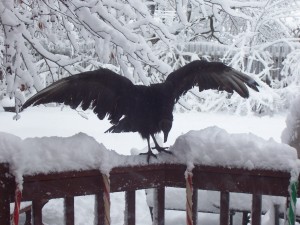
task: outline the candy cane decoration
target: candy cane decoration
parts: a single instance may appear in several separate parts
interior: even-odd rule
[[[11,225],[18,225],[19,221],[19,217],[20,205],[22,196],[22,192],[20,190],[18,186],[17,187],[15,191],[15,203],[13,215],[11,223],[13,224]]]
[[[289,206],[287,212],[287,220],[285,224],[292,225],[296,224],[295,223],[295,215],[297,198],[298,182],[296,181],[292,181],[289,186],[289,191],[290,195],[289,200]]]
[[[193,190],[193,186],[192,179],[193,175],[191,171],[187,171],[185,172],[186,184],[186,221],[187,225],[193,225],[192,212],[192,207],[193,203],[192,202]]]
[[[104,209],[105,217],[104,215],[105,225],[110,225],[110,181],[107,175],[103,174],[104,190],[104,197],[103,195],[104,203]]]

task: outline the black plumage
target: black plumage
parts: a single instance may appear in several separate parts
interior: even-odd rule
[[[156,156],[151,152],[150,141],[150,135],[155,143],[155,150],[168,152],[164,148],[159,146],[153,134],[164,132],[164,141],[165,143],[172,126],[173,118],[172,114],[174,105],[182,95],[194,86],[198,86],[200,91],[207,89],[213,89],[224,90],[230,93],[236,92],[240,95],[245,98],[249,97],[248,86],[256,91],[258,84],[250,77],[238,71],[219,62],[211,62],[196,60],[171,73],[163,83],[153,84],[149,86],[139,85],[135,85],[128,79],[115,73],[108,69],[101,69],[89,72],[85,72],[62,79],[50,85],[36,94],[24,103],[23,109],[31,105],[38,105],[52,102],[63,103],[74,109],[79,106],[84,110],[91,107],[101,121],[107,115],[113,126],[108,129],[107,132],[119,133],[122,132],[138,132],[148,143],[148,162],[151,155]]]

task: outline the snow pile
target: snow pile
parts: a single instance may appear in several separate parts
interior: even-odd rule
[[[0,105],[2,105],[2,107],[14,107],[15,105],[15,100],[14,98],[4,97],[2,100],[1,98]]]
[[[217,127],[211,127],[198,131],[191,131],[186,134],[179,137],[171,148],[177,159],[181,163],[185,163],[192,168],[194,164],[218,166],[252,169],[265,169],[286,171],[290,171],[294,168],[297,168],[297,154],[295,149],[285,144],[279,144],[272,139],[268,140],[265,140],[252,134],[229,134],[224,130]]]
[[[24,174],[46,173],[53,172],[58,172],[70,170],[74,170],[98,168],[101,165],[106,164],[102,161],[107,157],[108,152],[102,144],[98,144],[93,138],[82,133],[66,138],[56,137],[28,138],[23,140],[16,136],[6,133],[0,132],[0,162],[8,162],[10,165],[10,170],[12,174],[16,176],[17,181],[21,181]]]
[[[39,173],[44,173],[68,171],[73,170],[77,171],[81,170],[98,169],[104,173],[108,174],[112,168],[120,166],[137,165],[147,164],[146,157],[144,156],[129,156],[121,155],[112,150],[106,149],[104,145],[99,143],[93,138],[83,133],[79,133],[70,137],[47,137],[27,138],[23,140],[16,136],[8,133],[0,132],[0,163],[9,163],[10,167],[10,172],[16,177],[16,181],[21,184],[23,175],[33,175]]]
[[[59,172],[63,171],[78,170],[98,169],[107,174],[113,168],[118,166],[139,165],[147,165],[146,156],[141,155],[133,156],[129,156],[121,155],[112,150],[106,149],[103,144],[99,144],[94,138],[83,133],[79,133],[73,136],[65,138],[61,137],[28,138],[23,140],[16,136],[6,133],[0,132],[0,162],[8,162],[10,165],[10,172],[15,176],[18,183],[22,183],[22,176],[40,173]],[[198,131],[191,131],[186,134],[179,137],[170,149],[173,153],[172,155],[163,153],[159,154],[157,159],[151,158],[150,163],[180,163],[187,164],[190,168],[195,164],[216,166],[233,167],[251,169],[259,168],[277,170],[290,171],[297,166],[297,155],[294,149],[284,144],[279,144],[272,140],[267,141],[252,134],[228,134],[225,130],[215,127],[211,127]]]

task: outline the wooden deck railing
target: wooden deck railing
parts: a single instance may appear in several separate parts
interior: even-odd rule
[[[282,196],[286,197],[289,195],[288,190],[290,175],[288,172],[283,172],[263,170],[251,170],[203,166],[196,166],[193,170],[193,183],[194,187],[193,204],[193,219],[197,222],[197,189],[220,191],[220,225],[228,225],[230,213],[229,205],[230,197],[230,192],[245,193],[252,194],[252,208],[251,221],[252,225],[259,225],[261,222],[261,211],[262,195]],[[97,225],[104,225],[103,185],[102,174],[97,170],[91,170],[87,171],[74,171],[58,173],[44,174],[39,174],[32,176],[24,176],[22,196],[22,201],[32,201],[32,221],[34,225],[42,225],[42,210],[45,200],[57,198],[64,198],[65,202],[65,215],[66,225],[70,225],[74,224],[74,196],[95,195],[96,203],[95,220]],[[144,189],[155,188],[157,191],[155,197],[158,203],[156,210],[154,210],[159,225],[164,225],[165,195],[165,187],[178,187],[185,188],[186,184],[184,174],[186,167],[185,165],[175,165],[166,164],[162,165],[151,165],[113,168],[110,174],[110,192],[119,192],[124,191],[126,200],[126,209],[125,224],[131,225],[135,224],[135,191],[139,189]],[[14,194],[15,186],[14,177],[10,176],[7,164],[0,164],[0,225],[10,225],[10,203],[14,202]]]

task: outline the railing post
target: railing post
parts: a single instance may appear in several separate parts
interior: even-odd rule
[[[192,207],[192,213],[193,213],[192,217],[193,221],[193,225],[197,225],[198,217],[198,189],[194,187],[193,189],[192,204],[193,204]]]
[[[65,225],[74,225],[74,197],[66,197],[64,200],[64,207],[65,221]]]
[[[10,199],[9,192],[10,188],[13,189],[13,188],[8,186],[10,186],[9,179],[8,181],[7,176],[9,173],[9,168],[3,164],[0,164],[0,172],[1,170],[0,177],[0,224],[3,225],[10,225]]]
[[[154,216],[153,224],[156,225],[164,225],[165,223],[165,187],[158,187],[160,188],[155,189],[154,194],[154,207],[153,218]]]
[[[279,225],[280,223],[279,222],[280,220],[279,215],[279,211],[280,205],[278,204],[274,204],[274,215],[275,219],[274,217],[275,224],[273,225]]]
[[[24,225],[31,225],[31,217],[32,219],[31,215],[31,211],[32,213],[31,208],[29,211],[28,209],[25,213],[26,215],[26,219]]]
[[[242,221],[242,225],[247,225],[249,221],[248,214],[250,214],[246,211],[243,212]]]
[[[104,220],[105,221],[104,202],[104,198],[103,200],[104,194],[103,190],[100,194],[96,194],[95,197],[95,208],[94,206],[95,214],[95,225],[103,225],[105,224]]]
[[[135,191],[126,191],[125,194],[125,225],[135,225],[135,198]]]
[[[0,216],[0,224],[7,225],[11,224],[10,223],[10,210],[9,195],[3,190],[1,191],[0,192],[1,197],[0,200],[0,211],[1,209]]]
[[[33,221],[33,225],[42,225],[42,211],[43,205],[44,205],[42,200],[40,199],[36,199],[32,201],[32,207]]]
[[[261,223],[261,219],[262,203],[262,196],[257,194],[253,194],[252,197],[252,207],[251,220],[251,224],[254,225],[260,225]]]
[[[232,225],[233,225],[233,218],[235,214],[235,212],[234,211],[230,211],[230,219],[229,224]]]
[[[228,225],[229,223],[229,201],[230,197],[229,192],[221,192],[220,195],[220,225]]]

